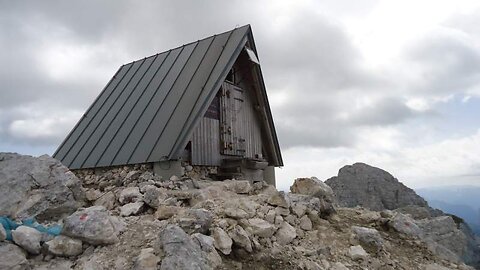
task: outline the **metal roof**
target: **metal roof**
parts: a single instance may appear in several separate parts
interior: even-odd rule
[[[250,26],[248,25],[216,35],[155,55],[124,65],[120,68],[59,147],[53,156],[71,169],[88,168],[153,162],[178,158],[189,139],[197,121],[202,117],[247,41],[254,47],[253,38]],[[262,102],[266,107],[265,115],[268,137],[272,142],[273,165],[279,166],[283,165],[260,69],[259,65],[256,70]]]

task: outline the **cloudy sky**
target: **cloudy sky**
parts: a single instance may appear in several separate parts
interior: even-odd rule
[[[112,1],[0,1],[0,150],[36,155],[53,152],[120,65],[195,40],[247,24],[252,26],[282,149],[285,167],[277,171],[278,187],[286,189],[295,177],[314,176],[324,180],[335,175],[341,166],[360,161],[386,169],[410,187],[419,187],[456,184],[480,184],[480,27],[480,2],[467,0],[445,1],[440,0],[364,1],[331,0],[315,1]]]

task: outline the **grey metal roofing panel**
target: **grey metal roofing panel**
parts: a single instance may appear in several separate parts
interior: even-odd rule
[[[54,156],[72,169],[152,162],[174,157],[185,145],[196,124],[207,108],[249,37],[250,29],[248,25],[218,35],[184,45],[178,48],[122,66],[79,122],[60,146]]]
[[[128,161],[131,155],[142,138],[151,122],[160,108],[168,92],[172,87],[182,70],[196,45],[196,43],[182,47],[180,53],[171,67],[166,74],[164,79],[155,94],[155,95],[145,107],[141,117],[134,124],[132,131],[111,164],[114,165],[129,164]]]
[[[125,66],[124,64],[117,72],[103,90],[79,121],[62,143],[54,154],[56,158],[61,160],[65,157],[80,135],[82,133],[93,117],[103,105],[115,88],[116,86],[122,79],[131,67],[132,65]]]
[[[179,48],[160,55],[165,55],[165,59],[150,83],[146,88],[144,93],[128,116],[122,124],[116,135],[109,143],[99,160],[97,160],[95,166],[106,166],[112,163],[117,154],[125,143],[135,127],[135,123],[137,123],[142,116],[144,111],[157,93],[157,90],[165,78],[167,73],[170,69],[181,51],[181,49]]]
[[[91,121],[87,125],[82,131],[82,133],[76,138],[76,142],[67,154],[62,160],[62,163],[71,168],[79,168],[71,166],[72,163],[85,144],[88,140],[88,139],[98,126],[116,101],[123,92],[127,84],[136,73],[143,62],[143,60],[134,64],[128,71],[122,79],[115,87],[112,93],[106,100],[102,107],[98,111],[95,115],[86,117],[92,117]]]
[[[185,123],[191,115],[190,114],[191,110],[197,102],[200,95],[204,89],[204,85],[209,78],[223,50],[231,35],[231,32],[223,35],[216,36],[210,45],[209,49],[204,55],[201,62],[197,67],[187,86],[179,100],[175,105],[175,108],[163,127],[162,136],[158,137],[157,141],[151,149],[150,154],[147,160],[158,160],[158,158],[169,155],[175,142],[183,128],[183,123]],[[204,92],[211,92],[210,88]]]
[[[85,142],[77,153],[70,166],[74,168],[80,168],[90,152],[94,148],[96,144],[102,137],[105,130],[107,130],[115,117],[123,108],[126,102],[127,102],[134,91],[137,84],[143,77],[153,62],[152,58],[141,60],[141,63],[139,67],[131,78],[125,85],[117,99],[115,99],[111,106],[103,115],[98,122],[93,120],[92,123],[96,123],[96,125],[91,126],[91,131]],[[87,133],[83,135],[89,134]]]
[[[215,37],[212,37],[198,42],[197,45],[175,83],[169,91],[161,105],[160,109],[153,119],[152,124],[147,129],[145,134],[130,158],[128,162],[137,163],[142,163],[147,161],[151,151],[158,139],[162,137],[170,115],[174,112],[176,106],[194,74],[213,41]],[[167,157],[168,153],[161,155]]]
[[[96,141],[95,145],[91,149],[89,154],[82,164],[79,166],[86,167],[94,167],[101,156],[110,143],[117,134],[123,124],[137,104],[140,98],[144,95],[145,91],[166,58],[167,53],[163,53],[152,57],[153,60],[142,79],[136,83],[133,91],[127,99],[122,108],[115,116],[113,120],[109,122],[100,139]]]

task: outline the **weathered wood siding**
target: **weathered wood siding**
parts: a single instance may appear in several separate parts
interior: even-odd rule
[[[192,165],[209,166],[220,166],[222,158],[220,154],[220,141],[219,120],[203,117],[200,121],[194,132],[192,136],[191,145],[191,159]]]

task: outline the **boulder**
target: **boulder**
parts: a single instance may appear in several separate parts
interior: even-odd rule
[[[285,208],[289,208],[290,206],[290,204],[283,191],[281,191],[275,193],[268,198],[267,203],[273,206],[277,206]]]
[[[14,219],[25,219],[35,217],[38,221],[51,220],[56,220],[74,212],[80,206],[84,203],[85,195],[78,178],[57,160],[45,155],[38,157],[39,158],[11,153],[0,153],[0,199],[0,216],[8,216]]]
[[[297,235],[296,233],[296,229],[288,223],[284,222],[278,230],[275,236],[277,240],[277,242],[281,245],[286,245],[290,243],[295,239]]]
[[[133,215],[137,215],[141,213],[143,211],[144,207],[144,202],[142,201],[136,201],[138,202],[128,203],[126,204],[121,207],[120,208],[120,215],[124,217]]]
[[[220,228],[217,227],[212,230],[212,235],[215,241],[214,244],[215,248],[221,252],[225,255],[229,255],[230,254],[232,249],[231,249],[233,242],[232,240],[224,230]]]
[[[14,243],[21,247],[31,254],[39,254],[41,250],[42,233],[35,229],[30,227],[24,226],[20,226],[13,231],[12,232],[12,236]]]
[[[427,203],[423,198],[419,196],[411,189],[401,183],[389,173],[381,169],[362,163],[356,163],[354,164],[345,166],[339,170],[338,176],[333,177],[325,181],[333,190],[339,205],[345,207],[350,207],[361,206],[372,210],[379,211],[386,209],[391,210],[409,205],[415,205],[423,207],[427,207]]]
[[[138,187],[127,187],[120,192],[119,198],[119,202],[123,205],[128,203],[141,201],[143,200],[143,196],[140,192],[140,191]]]
[[[145,248],[140,251],[140,254],[136,257],[134,261],[133,270],[156,270],[157,268],[158,263],[160,262],[160,258],[154,254],[154,249],[152,248]]]
[[[186,209],[188,210],[181,211],[175,218],[176,223],[184,230],[189,234],[196,233],[200,233],[205,234],[209,231],[213,218],[212,213],[207,210],[203,209]]]
[[[80,239],[93,245],[106,245],[116,243],[118,240],[118,232],[116,229],[111,217],[105,208],[100,206],[93,206],[88,208],[79,210],[65,219],[64,224],[63,234],[71,237]]]
[[[192,240],[179,226],[173,225],[168,225],[160,234],[160,245],[162,248],[165,256],[162,260],[160,270],[170,270],[181,269],[185,270],[190,269],[197,269],[202,270],[211,269],[205,252],[202,251],[199,245]]]
[[[17,270],[23,270],[30,269],[26,256],[25,252],[19,247],[13,244],[6,242],[0,242],[0,269]]]
[[[293,193],[307,195],[316,197],[320,199],[329,201],[333,203],[334,193],[331,187],[330,187],[322,181],[315,177],[309,178],[301,178],[295,179],[294,184],[290,188],[291,192]]]
[[[250,253],[253,251],[252,246],[252,244],[250,240],[249,235],[241,226],[237,225],[235,225],[232,230],[229,231],[228,234],[231,238],[236,246],[240,247],[244,249],[248,252]]]
[[[355,238],[359,241],[360,244],[368,250],[373,250],[371,251],[377,252],[383,249],[384,245],[384,240],[380,234],[376,229],[356,226],[352,226],[352,230],[355,234]]]
[[[68,257],[73,256],[78,256],[83,252],[82,247],[82,241],[77,239],[73,239],[66,236],[60,235],[49,241],[45,243],[46,248],[48,252],[56,256]]]
[[[152,185],[147,185],[144,189],[144,202],[149,206],[153,208],[158,208],[163,200],[166,199],[166,194],[162,193],[160,188],[158,188]]]
[[[216,250],[214,245],[215,241],[213,237],[205,235],[199,233],[195,233],[191,235],[192,240],[198,243],[203,251],[207,253],[207,257],[209,262],[213,269],[217,269],[222,263],[222,259]]]
[[[306,212],[312,212],[312,210],[317,211],[322,218],[326,218],[330,216],[335,213],[335,210],[332,201],[329,199],[322,199],[308,195],[289,193],[287,195],[289,200],[291,204],[291,210],[295,209],[299,207],[306,206]],[[298,214],[302,214],[301,212]]]
[[[262,219],[257,218],[253,218],[248,220],[248,223],[252,230],[253,234],[258,236],[261,237],[265,237],[265,238],[273,236],[277,230],[275,226],[272,224]]]
[[[349,257],[353,259],[354,260],[364,260],[368,257],[368,253],[359,245],[355,245],[357,246],[352,246],[349,248],[348,253]]]
[[[304,215],[304,216],[300,218],[300,223],[299,225],[302,230],[308,231],[312,230],[313,226],[312,222],[309,218],[308,216]]]
[[[226,180],[224,183],[227,189],[238,194],[247,194],[251,192],[252,190],[252,186],[249,180]]]
[[[423,236],[423,232],[421,228],[417,225],[413,219],[406,215],[399,213],[397,213],[388,223],[389,226],[395,230],[399,232],[415,238],[420,238]]]

